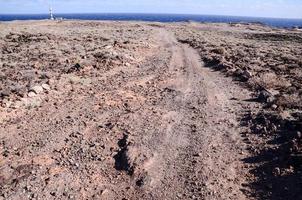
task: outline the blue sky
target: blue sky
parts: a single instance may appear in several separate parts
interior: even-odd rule
[[[0,14],[25,13],[47,13],[49,3],[53,4],[54,12],[59,13],[141,13],[170,13],[193,14],[207,14],[224,15],[247,16],[275,17],[286,18],[302,18],[302,0],[0,0]]]

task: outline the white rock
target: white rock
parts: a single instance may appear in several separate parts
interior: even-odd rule
[[[14,105],[14,108],[18,109],[19,108],[20,108],[25,104],[21,101],[16,101]]]
[[[107,45],[106,47],[105,45],[105,49],[111,49],[113,47],[111,45]]]
[[[42,103],[42,99],[38,97],[33,97],[35,98],[22,98],[21,100],[23,104],[23,106],[25,106],[27,108],[33,108],[40,107]]]
[[[31,91],[31,92],[28,93],[28,97],[35,97],[36,95],[36,93]]]
[[[54,86],[56,82],[57,81],[53,79],[49,79],[48,82],[50,86]]]
[[[50,86],[47,84],[42,84],[42,88],[46,90],[50,90]]]
[[[35,86],[31,88],[31,91],[36,92],[34,93],[38,94],[43,92],[43,87],[41,86]]]
[[[10,108],[12,104],[12,102],[11,101],[7,101],[5,104],[6,109],[7,108]]]

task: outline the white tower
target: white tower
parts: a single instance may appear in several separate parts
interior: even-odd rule
[[[54,20],[52,9],[52,7],[49,8],[50,20]]]

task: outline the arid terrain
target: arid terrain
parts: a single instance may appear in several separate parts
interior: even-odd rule
[[[155,199],[243,199],[302,199],[302,31],[279,29],[256,24],[167,23],[81,21],[19,21],[0,24],[0,199],[104,199],[108,200]]]

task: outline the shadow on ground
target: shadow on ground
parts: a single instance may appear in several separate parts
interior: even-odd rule
[[[259,199],[284,200],[295,200],[302,199],[302,156],[300,152],[301,142],[301,137],[297,131],[299,123],[299,121],[291,121],[281,120],[273,115],[260,113],[256,116],[251,116],[251,114],[247,114],[242,120],[245,125],[252,124],[251,129],[251,134],[255,134],[258,139],[263,142],[262,146],[258,147],[254,156],[244,159],[245,163],[251,164],[253,168],[250,172],[256,177],[256,181],[249,184],[248,186],[252,189],[253,193],[250,195]],[[250,144],[252,147],[254,144]]]

